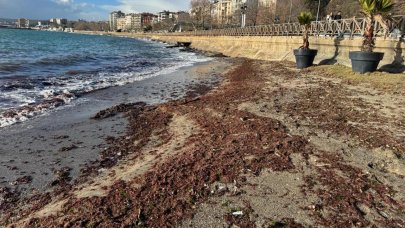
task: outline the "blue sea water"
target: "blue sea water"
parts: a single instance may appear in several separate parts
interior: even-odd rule
[[[208,58],[188,52],[181,52],[177,49],[167,49],[164,44],[143,40],[121,37],[94,35],[87,35],[57,32],[7,29],[0,29],[0,127],[23,121],[34,115],[65,104],[73,102],[81,94],[96,90],[138,81],[170,71],[174,71],[182,66],[191,65],[197,62],[206,61]]]

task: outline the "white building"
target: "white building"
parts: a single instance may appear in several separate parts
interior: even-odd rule
[[[218,0],[217,2],[213,3],[213,11],[212,9],[213,14],[213,18],[220,24],[228,24],[232,17],[234,8],[232,2],[233,4],[233,0]]]
[[[176,13],[168,11],[164,10],[166,11],[159,12],[158,15],[158,22],[161,22],[167,19],[171,19],[174,18]]]
[[[19,18],[17,21],[17,28],[29,28],[30,22],[30,20],[22,18]]]
[[[118,26],[117,21],[118,19],[123,17],[126,15],[123,12],[119,11],[113,11],[115,12],[111,12],[109,18],[109,22],[110,30],[113,31],[114,31],[118,30]]]
[[[277,3],[277,0],[259,0],[259,6],[266,7],[274,7],[274,9]]]
[[[125,17],[125,26],[123,30],[127,31],[140,30],[142,27],[142,18],[141,14],[130,13],[132,14],[127,14]]]
[[[235,14],[235,13],[240,11],[242,6],[246,3],[246,0],[232,0],[232,13]]]
[[[50,20],[50,24],[51,23],[54,25],[62,26],[63,25],[67,25],[68,20],[63,18],[51,18]]]

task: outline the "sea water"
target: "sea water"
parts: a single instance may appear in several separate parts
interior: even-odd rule
[[[31,117],[43,114],[58,107],[62,107],[67,104],[74,104],[75,100],[82,94],[109,87],[123,85],[166,73],[172,72],[181,67],[209,60],[209,58],[189,52],[182,52],[178,49],[166,48],[164,44],[146,40],[100,35],[87,35],[71,33],[10,29],[0,29],[0,128],[19,122],[26,121]]]

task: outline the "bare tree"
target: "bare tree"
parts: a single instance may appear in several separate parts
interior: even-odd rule
[[[256,26],[258,21],[259,9],[259,4],[258,0],[249,0],[245,3],[247,4],[246,17],[246,25],[249,26]]]
[[[199,28],[205,29],[206,26],[210,23],[212,23],[211,12],[211,2],[208,0],[191,0],[191,16],[196,28],[201,27]]]
[[[321,18],[325,17],[327,13],[326,12],[326,8],[331,0],[322,0],[318,1],[310,0],[305,0],[305,3],[308,11],[310,11],[313,15],[317,15],[318,8],[319,2],[320,4],[320,8],[319,6],[320,11],[319,18]]]
[[[277,3],[276,10],[276,16],[275,14],[276,21],[280,23],[297,22],[297,17],[300,13],[301,12],[307,10],[307,6],[305,3],[306,0],[285,0],[281,3]]]
[[[274,23],[276,9],[276,5],[275,4],[271,4],[269,5],[259,5],[259,7],[257,17],[257,24],[260,25],[270,24]]]

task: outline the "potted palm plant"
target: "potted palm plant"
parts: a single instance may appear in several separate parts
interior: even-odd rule
[[[313,63],[314,59],[317,54],[317,50],[310,49],[309,46],[309,32],[311,25],[311,23],[314,19],[312,13],[308,12],[301,12],[298,18],[299,23],[304,26],[303,43],[303,45],[298,49],[294,49],[294,53],[296,60],[297,68],[302,69],[313,65]]]
[[[362,12],[366,18],[366,25],[363,36],[363,43],[360,51],[353,51],[349,53],[349,57],[352,62],[352,71],[361,73],[372,72],[376,70],[378,66],[380,61],[383,59],[384,53],[380,52],[372,52],[375,46],[375,42],[374,33],[375,23],[378,21],[385,29],[387,31],[386,19],[394,4],[392,0],[359,0]]]

